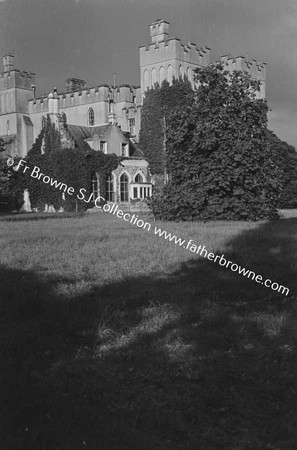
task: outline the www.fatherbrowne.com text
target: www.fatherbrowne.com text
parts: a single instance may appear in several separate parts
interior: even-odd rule
[[[287,296],[289,293],[289,288],[281,285],[269,279],[263,279],[263,276],[241,266],[225,258],[224,255],[217,255],[211,252],[208,252],[204,245],[196,245],[192,239],[186,241],[155,226],[153,230],[154,234],[167,240],[181,247],[218,264],[223,267],[228,268],[232,271],[237,273],[245,277],[253,280],[257,283]],[[106,203],[106,199],[101,196],[94,198],[94,193],[86,197],[86,190],[82,187],[76,195],[77,199],[89,203],[93,201],[96,207],[107,213],[109,213],[146,231],[151,231],[152,227],[150,223],[138,218],[137,214],[130,214],[119,209],[118,205],[112,203]],[[43,182],[69,195],[76,193],[74,188],[56,180],[42,173],[39,167],[35,165],[32,170],[27,164],[25,160],[21,159],[18,164],[15,170],[22,170],[24,174],[29,170],[31,170],[30,176]],[[8,166],[13,166],[14,162],[13,158],[8,158],[7,163]],[[105,204],[101,206],[104,202]]]

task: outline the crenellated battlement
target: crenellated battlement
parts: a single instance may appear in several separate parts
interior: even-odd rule
[[[140,54],[140,66],[149,65],[163,62],[167,60],[178,60],[187,63],[202,66],[210,65],[210,48],[205,46],[201,47],[197,47],[196,44],[189,42],[183,46],[180,39],[174,38],[169,38],[168,40],[157,43],[153,43],[147,46],[142,46],[139,48]]]
[[[32,90],[32,85],[35,85],[35,74],[31,72],[23,71],[17,69],[13,69],[13,70],[5,72],[0,72],[0,90],[4,90],[8,89],[15,88],[27,89]]]
[[[127,85],[123,85],[115,87],[105,84],[99,86],[75,91],[58,94],[59,110],[69,107],[84,105],[100,102],[107,102],[111,101],[116,103],[121,102],[128,102],[135,103],[135,99],[140,99],[140,88],[138,87]],[[29,102],[29,111],[33,113],[44,112],[48,111],[48,100],[47,96],[43,96]]]
[[[239,56],[234,58],[229,55],[225,55],[220,58],[220,62],[222,63],[225,70],[231,72],[236,70],[245,71],[254,79],[260,81],[260,91],[257,95],[257,97],[262,99],[266,98],[266,68],[267,64],[265,62],[261,62],[254,60],[250,60],[242,56]]]
[[[226,70],[230,71],[239,70],[248,72],[253,78],[262,81],[266,81],[266,63],[253,60],[249,60],[243,56],[239,56],[234,58],[229,55],[225,55],[220,58],[220,61],[223,65]]]

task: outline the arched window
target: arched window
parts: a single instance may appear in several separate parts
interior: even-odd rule
[[[179,74],[178,72],[179,77],[182,77],[183,75],[183,69],[181,64],[179,67]]]
[[[97,173],[93,173],[92,178],[92,185],[93,201],[95,201],[97,197],[101,196],[100,195],[100,183],[99,174]]]
[[[114,199],[114,190],[113,175],[111,174],[107,176],[106,183],[106,200],[109,201],[113,201]]]
[[[134,183],[142,183],[143,181],[143,177],[139,174],[138,173],[135,177],[134,181],[136,182]]]
[[[129,200],[129,183],[128,176],[124,173],[123,173],[120,178],[120,201],[123,202],[128,202]]]
[[[144,90],[146,90],[149,86],[149,81],[148,72],[146,69],[144,72]]]
[[[164,79],[165,81],[166,76],[165,78],[165,71],[163,65],[160,69],[160,86],[162,83]]]
[[[169,84],[172,84],[173,76],[173,69],[171,65],[169,65],[168,68],[168,80]]]
[[[88,126],[93,126],[95,123],[95,119],[94,112],[93,108],[89,108],[88,113]]]
[[[61,118],[64,125],[68,124],[67,123],[67,117],[65,112],[62,112],[61,114]]]
[[[43,116],[41,118],[41,128],[44,129],[46,125],[46,118],[47,117]]]
[[[192,72],[189,66],[187,69],[187,75],[188,79],[190,82],[190,84],[193,80],[192,79]]]
[[[6,123],[7,127],[6,125],[7,132],[7,135],[10,135],[10,122],[11,121],[7,120],[7,125]]]
[[[152,84],[153,88],[156,82],[157,84],[157,72],[155,68],[153,68],[152,71]]]

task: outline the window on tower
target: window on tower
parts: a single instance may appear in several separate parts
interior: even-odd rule
[[[90,108],[88,112],[88,126],[94,126],[95,122],[95,119],[94,112],[93,108]]]
[[[135,136],[136,132],[135,134],[135,118],[131,118],[130,120],[129,118],[129,131],[131,135],[131,136]]]

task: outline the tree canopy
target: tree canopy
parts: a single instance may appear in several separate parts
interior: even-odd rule
[[[268,144],[275,158],[278,162],[282,176],[282,189],[278,201],[278,208],[297,208],[297,153],[295,148],[277,137],[275,133],[268,129],[267,136]]]
[[[220,63],[196,69],[196,81],[198,86],[193,105],[186,104],[172,112],[167,120],[166,137],[166,161],[169,181],[160,193],[156,194],[152,200],[152,208],[156,217],[167,220],[223,219],[232,220],[254,220],[277,217],[277,201],[281,187],[281,174],[267,141],[267,114],[268,108],[266,100],[256,98],[261,84],[243,71],[226,72]]]

